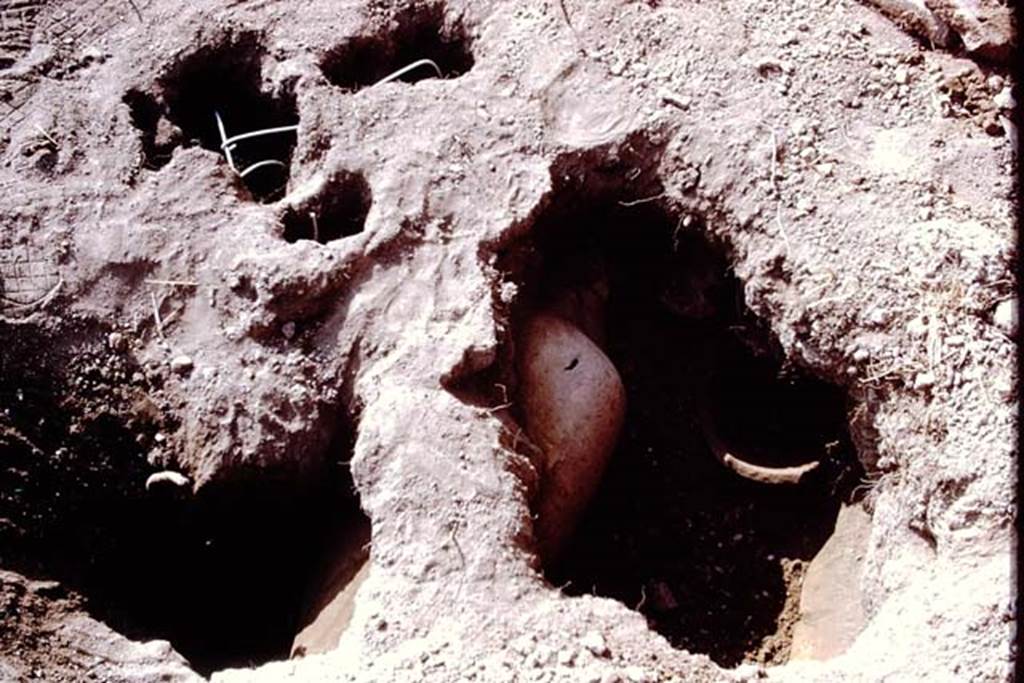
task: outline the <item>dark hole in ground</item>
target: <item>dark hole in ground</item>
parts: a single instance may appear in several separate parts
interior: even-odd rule
[[[168,162],[175,147],[198,145],[226,158],[216,117],[219,113],[227,138],[260,130],[296,125],[298,120],[294,94],[289,91],[270,93],[263,91],[261,64],[264,52],[259,36],[253,33],[244,33],[223,42],[201,48],[178,63],[161,79],[162,105],[152,96],[133,91],[124,96],[130,108],[133,124],[141,130],[146,168],[157,169]],[[283,195],[289,176],[290,163],[297,136],[294,130],[269,134],[238,141],[230,150],[236,170],[241,174],[259,162],[268,162],[246,173],[242,180],[254,198],[261,202],[275,201]]]
[[[129,107],[132,124],[141,132],[141,138],[143,149],[143,160],[144,168],[151,170],[157,170],[167,164],[170,160],[177,142],[166,130],[162,131],[163,135],[158,132],[163,113],[160,104],[149,94],[136,90],[131,90],[124,96],[123,100]]]
[[[358,173],[342,173],[335,176],[315,197],[299,206],[286,209],[282,219],[285,240],[291,243],[301,240],[312,240],[324,244],[362,232],[372,203],[372,191],[364,176]]]
[[[0,329],[0,340],[8,351],[0,361],[0,566],[37,578],[56,578],[86,598],[89,613],[133,639],[166,638],[202,675],[229,666],[248,666],[286,657],[308,609],[309,587],[333,538],[367,523],[359,508],[345,461],[350,457],[352,434],[345,428],[335,437],[324,461],[299,477],[289,472],[253,472],[206,488],[196,499],[179,489],[145,491],[144,482],[153,469],[144,457],[160,425],[141,417],[126,421],[121,409],[144,396],[146,387],[133,387],[140,369],[122,354],[111,355],[103,348],[101,331],[90,327],[60,331],[82,341],[58,349],[53,336],[26,335],[26,329]],[[64,367],[79,381],[67,382],[56,369]]]
[[[330,83],[347,91],[355,91],[374,84],[383,78],[419,60],[428,59],[434,62],[445,79],[458,77],[469,71],[474,63],[469,39],[461,22],[446,23],[444,6],[439,3],[408,6],[395,15],[386,33],[351,38],[329,52],[321,62],[321,68]],[[429,78],[438,78],[438,72],[428,65],[419,67],[399,77],[402,82],[412,83]]]
[[[845,398],[841,391],[786,364],[776,339],[744,305],[740,284],[730,271],[723,250],[706,239],[697,220],[691,230],[652,203],[630,206],[562,191],[534,224],[534,264],[525,266],[524,311],[544,300],[576,274],[603,267],[607,275],[606,352],[620,373],[627,392],[627,418],[602,484],[562,557],[545,568],[549,580],[574,595],[590,593],[614,598],[639,611],[675,646],[707,655],[723,666],[733,666],[745,660],[785,661],[802,578],[801,565],[815,555],[833,531],[841,498],[860,471],[845,423]],[[793,486],[751,482],[725,467],[713,456],[699,418],[701,401],[719,436],[748,460],[765,466],[790,466],[821,458],[822,465]]]

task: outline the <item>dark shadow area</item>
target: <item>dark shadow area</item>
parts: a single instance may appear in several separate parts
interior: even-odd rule
[[[590,190],[580,174],[554,170],[555,192],[545,210],[535,219],[523,262],[513,267],[523,274],[523,294],[514,325],[582,271],[603,270],[608,290],[604,350],[619,371],[627,392],[627,419],[600,488],[562,558],[546,567],[547,578],[573,596],[590,593],[614,598],[639,611],[676,647],[708,655],[721,666],[733,666],[744,660],[778,662],[787,656],[792,602],[799,597],[801,573],[788,570],[792,560],[810,560],[832,533],[841,499],[856,482],[860,468],[846,428],[844,392],[788,364],[770,330],[744,306],[741,284],[731,272],[724,248],[708,239],[699,218],[683,221],[652,202],[628,203],[653,194],[648,190],[626,197],[612,186]],[[765,467],[792,466],[818,459],[822,464],[796,484],[765,484],[743,478],[715,458],[703,423],[746,460]]]
[[[310,584],[334,538],[366,525],[347,467],[354,436],[348,428],[339,429],[323,459],[300,477],[290,470],[238,472],[192,496],[189,487],[166,486],[145,490],[146,479],[154,470],[145,457],[159,431],[173,430],[154,409],[139,410],[149,387],[129,379],[141,372],[126,354],[111,354],[105,350],[105,332],[90,324],[57,331],[0,328],[0,340],[7,350],[0,362],[0,566],[37,578],[57,579],[86,598],[88,612],[132,639],[166,638],[202,675],[229,666],[249,666],[286,658],[308,608]],[[51,344],[57,333],[75,336],[72,344]]]
[[[353,92],[376,83],[385,77],[419,60],[428,59],[436,64],[441,73],[428,65],[417,68],[399,77],[400,82],[413,83],[429,78],[455,78],[468,72],[474,64],[469,39],[461,22],[446,23],[444,5],[439,3],[411,5],[399,11],[394,17],[386,33],[353,37],[327,53],[321,62],[321,68],[330,83],[346,91]]]
[[[341,173],[334,176],[316,196],[299,206],[286,208],[282,218],[284,239],[290,243],[300,240],[311,240],[325,244],[362,232],[365,226],[365,221],[372,204],[372,191],[364,176],[358,173]]]
[[[202,47],[171,67],[159,81],[160,98],[133,91],[124,97],[131,110],[132,123],[142,132],[146,168],[158,169],[168,162],[175,147],[197,145],[227,158],[223,143],[223,139],[256,131],[296,125],[299,121],[293,92],[287,91],[272,93],[264,91],[262,76],[263,47],[259,34],[243,33],[215,44]],[[283,196],[288,179],[292,154],[297,138],[296,131],[290,130],[252,137],[235,142],[228,150],[235,169],[254,198],[261,202],[272,202]],[[224,127],[223,138],[217,121],[218,114]]]

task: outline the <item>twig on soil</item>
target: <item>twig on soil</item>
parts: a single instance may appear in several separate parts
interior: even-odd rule
[[[449,526],[449,531],[450,537],[460,557],[461,567],[464,572],[466,568],[466,559],[456,536],[456,532],[457,524],[453,522]]]
[[[57,142],[47,131],[37,124],[34,124],[34,126],[39,132],[42,135],[56,148],[59,148],[59,144]]]
[[[777,177],[778,157],[778,143],[777,134],[773,128],[771,135],[771,140],[772,150],[770,172],[770,181],[777,199],[776,214],[776,220],[779,232],[782,238],[787,255],[790,253],[790,245],[782,218],[782,199]]]
[[[167,341],[163,331],[163,324],[160,316],[158,304],[154,293],[150,291],[150,296],[152,305],[152,309],[157,333],[161,340]]]
[[[558,0],[560,8],[566,23],[572,32],[578,48],[581,54],[586,55],[586,52],[583,48],[577,31],[572,22],[564,0]]]
[[[870,377],[860,380],[862,384],[875,382],[893,374],[900,375],[897,371],[899,364],[894,364],[893,366],[883,371],[876,373]]]
[[[147,279],[144,281],[148,284],[181,287],[198,287],[199,283],[190,281],[172,280],[151,279]]]
[[[145,22],[141,11],[134,0],[128,0],[128,2],[131,6],[134,11],[140,22]]]
[[[643,606],[646,602],[647,597],[646,595],[645,586],[642,584],[640,588],[641,592],[641,597],[639,601],[633,610],[639,611]]]
[[[656,195],[636,200],[626,201],[619,201],[618,204],[624,207],[629,207],[651,202],[663,198],[666,194],[663,192]]]

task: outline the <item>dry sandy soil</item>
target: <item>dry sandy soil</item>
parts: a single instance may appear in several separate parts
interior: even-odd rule
[[[393,2],[308,0],[88,1],[0,0],[0,681],[194,681],[1011,681],[1016,663],[1015,512],[1016,320],[1016,95],[999,5],[983,1],[980,24],[948,2],[610,0]],[[517,332],[545,294],[599,263],[607,274],[607,353],[626,385],[626,422],[599,490],[560,559],[539,559],[531,512],[546,479],[523,428],[515,368]],[[326,573],[354,546],[372,557],[338,647],[288,657]],[[796,486],[743,481],[713,459],[705,414],[730,443],[772,465],[816,457],[821,465]],[[285,126],[222,152],[217,113],[228,135]],[[433,59],[396,80],[377,82],[418,59]]]

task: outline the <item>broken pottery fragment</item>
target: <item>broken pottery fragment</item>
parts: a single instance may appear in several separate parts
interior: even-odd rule
[[[866,621],[860,584],[871,527],[871,517],[859,504],[840,508],[833,534],[811,562],[804,579],[800,599],[800,617],[794,626],[791,658],[824,660],[841,654],[848,649],[863,629]]]
[[[300,621],[301,627],[292,644],[291,656],[296,657],[327,652],[336,648],[341,637],[351,620],[355,605],[355,595],[370,571],[369,550],[371,531],[369,521],[361,518],[359,523],[345,530],[337,540],[319,580],[307,598],[305,613]]]
[[[543,453],[535,535],[541,556],[548,560],[556,556],[575,526],[598,485],[614,448],[625,415],[625,392],[617,370],[599,347],[575,325],[556,315],[541,312],[525,322],[517,359],[521,403],[529,436]]]

